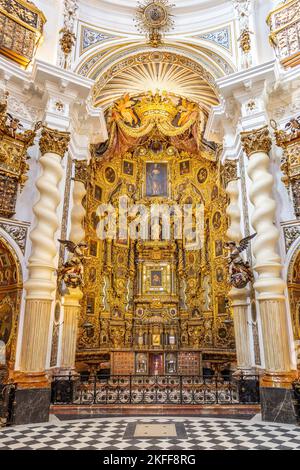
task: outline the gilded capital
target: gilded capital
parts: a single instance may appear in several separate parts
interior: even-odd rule
[[[68,148],[70,140],[70,132],[64,132],[49,128],[44,126],[42,132],[40,140],[40,150],[43,155],[47,153],[53,153],[57,154],[63,158]]]
[[[272,140],[271,140],[269,131],[268,126],[264,126],[264,127],[250,131],[246,132],[241,132],[241,140],[243,148],[249,158],[253,153],[261,152],[269,153],[271,149],[272,144]]]
[[[236,159],[235,161],[226,160],[223,168],[222,169],[222,178],[225,189],[229,182],[237,179],[237,163]]]

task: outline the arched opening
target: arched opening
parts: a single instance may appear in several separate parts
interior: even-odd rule
[[[20,307],[22,288],[22,277],[18,259],[14,251],[4,239],[0,237],[0,334],[1,354],[0,363],[3,368],[11,370],[14,366],[16,347],[16,341],[18,325]]]
[[[294,255],[291,261],[288,274],[288,286],[290,306],[291,313],[294,338],[296,342],[298,354],[297,355],[297,360],[298,368],[300,368],[300,249],[298,249]]]

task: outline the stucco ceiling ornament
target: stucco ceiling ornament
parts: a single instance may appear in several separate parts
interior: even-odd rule
[[[139,32],[146,33],[149,43],[153,47],[159,47],[162,43],[163,32],[164,33],[174,28],[174,23],[173,17],[171,13],[172,9],[175,5],[169,3],[169,0],[145,0],[139,3],[136,13],[135,21]]]

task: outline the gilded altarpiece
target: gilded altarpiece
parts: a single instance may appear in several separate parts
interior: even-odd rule
[[[22,282],[20,265],[16,255],[6,241],[0,237],[0,369],[4,366],[11,370],[15,361],[16,345],[17,332],[22,291]]]
[[[228,222],[225,213],[227,199],[219,177],[220,173],[216,146],[202,145],[198,151],[187,141],[187,129],[196,121],[183,108],[187,103],[176,104],[165,97],[147,96],[131,102],[126,109],[126,116],[120,116],[120,103],[116,104],[110,114],[111,131],[109,143],[95,150],[92,158],[86,200],[86,239],[89,249],[85,272],[85,292],[79,324],[77,363],[79,369],[96,364],[99,369],[108,369],[115,374],[200,374],[201,357],[210,354],[228,360],[234,357],[234,345],[233,328],[227,303],[228,289],[225,254],[223,245]],[[136,240],[131,236],[107,236],[103,240],[99,238],[99,226],[103,214],[98,207],[104,204],[113,208],[118,217],[124,203],[140,208],[135,214],[128,209],[128,223],[136,221],[137,215],[145,221],[155,205],[163,206],[161,217],[152,217],[148,224],[136,224],[139,235]],[[204,207],[203,220],[204,235],[201,247],[196,236],[182,238],[175,236],[175,207],[182,208],[186,205]],[[194,212],[186,232],[197,233]],[[180,124],[185,125],[182,140],[170,134],[180,128]],[[131,134],[128,145],[116,144],[127,132]],[[139,128],[143,130],[143,137],[134,142]],[[164,225],[163,218],[167,213],[169,218]],[[181,144],[186,139],[186,150]]]

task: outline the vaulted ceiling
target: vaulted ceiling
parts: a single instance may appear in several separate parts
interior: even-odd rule
[[[154,92],[158,90],[162,92],[165,91],[176,95],[185,97],[200,104],[208,110],[213,105],[219,104],[214,84],[214,78],[200,65],[185,57],[179,55],[156,51],[156,52],[138,54],[121,61],[99,77],[94,89],[94,104],[98,106],[106,107],[125,93],[129,93],[132,95],[138,95],[150,91]]]

